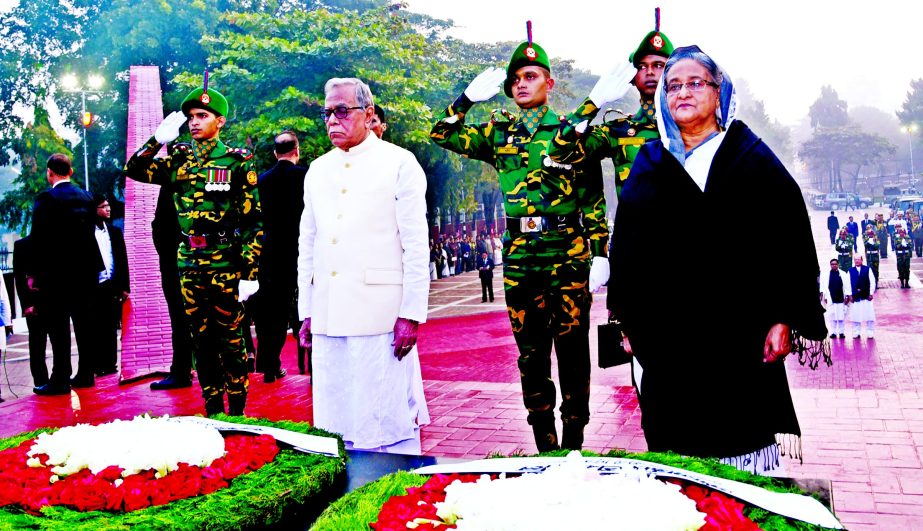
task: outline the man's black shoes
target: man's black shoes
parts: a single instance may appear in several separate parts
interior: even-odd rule
[[[191,387],[192,384],[191,379],[180,379],[173,376],[169,376],[158,382],[153,382],[150,386],[152,390],[165,390]]]
[[[46,396],[65,395],[70,393],[70,385],[60,385],[49,383],[43,385],[34,387],[33,392],[38,395]]]
[[[70,386],[74,388],[91,388],[95,386],[95,381],[94,377],[85,377],[79,374],[70,380]]]
[[[284,369],[279,369],[278,371],[271,373],[264,373],[263,379],[264,383],[274,383],[277,379],[281,379],[283,377],[287,375],[287,371]]]

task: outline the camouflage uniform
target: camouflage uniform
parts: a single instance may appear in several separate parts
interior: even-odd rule
[[[175,187],[174,202],[182,235],[177,257],[182,294],[194,345],[194,357],[207,413],[224,412],[224,392],[228,394],[229,413],[242,414],[248,386],[247,359],[242,331],[243,307],[238,298],[238,280],[256,280],[261,236],[256,172],[252,171],[251,154],[245,149],[228,148],[216,138],[191,144],[173,144],[167,157],[160,159],[153,158],[162,146],[152,137],[129,160],[124,168],[125,175],[137,181]]]
[[[912,253],[912,240],[905,235],[901,236],[896,233],[894,237],[894,246],[897,257],[897,264],[898,276],[902,287],[909,287],[909,282],[910,268]]]
[[[880,260],[879,253],[880,246],[878,238],[874,233],[870,234],[866,232],[863,237],[865,255],[867,264],[871,269],[874,275],[876,281],[876,285],[878,285]]]
[[[845,237],[841,234],[837,239],[834,247],[838,254],[839,268],[847,273],[852,266],[852,261],[854,242],[852,235],[847,234]]]
[[[561,415],[565,428],[564,443],[568,440],[568,427],[582,429],[589,420],[590,365],[588,332],[591,295],[587,285],[592,256],[606,256],[607,231],[601,172],[585,173],[580,165],[560,164],[551,161],[547,154],[560,122],[556,114],[546,106],[524,110],[524,115],[476,125],[465,125],[464,116],[472,104],[463,94],[439,116],[430,135],[437,145],[471,158],[486,162],[496,168],[503,197],[508,229],[503,238],[504,288],[512,329],[520,354],[518,362],[528,420],[534,429],[540,451],[558,446],[554,425],[555,387],[551,377],[551,349],[553,343],[557,354],[562,395]],[[520,217],[541,216],[535,222],[542,230],[527,233],[520,230]],[[539,426],[548,427],[547,439],[539,440]]]
[[[918,258],[923,256],[923,222],[917,221],[912,222],[911,237],[913,241],[914,248],[915,254]]]

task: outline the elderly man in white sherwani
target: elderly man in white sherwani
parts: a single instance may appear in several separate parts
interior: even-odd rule
[[[846,303],[851,299],[852,292],[849,274],[839,269],[838,259],[831,259],[830,264],[830,270],[821,274],[820,283],[822,302],[826,309],[826,315],[830,332],[830,339],[838,336],[845,339]]]
[[[334,149],[313,161],[305,178],[304,209],[300,225],[298,269],[299,313],[304,322],[299,337],[303,346],[312,350],[314,425],[342,435],[348,448],[406,454],[421,454],[420,427],[429,421],[416,345],[418,325],[426,320],[429,283],[428,264],[429,256],[425,200],[426,176],[412,153],[380,139],[369,129],[374,114],[373,99],[368,86],[356,78],[333,78],[326,83],[323,116]]]
[[[849,313],[852,329],[853,338],[858,340],[863,323],[865,324],[866,338],[874,339],[874,327],[876,319],[874,308],[872,302],[877,286],[876,280],[869,267],[863,264],[863,257],[857,253],[855,257],[855,263],[849,272],[850,283],[852,291],[852,302],[850,306]]]

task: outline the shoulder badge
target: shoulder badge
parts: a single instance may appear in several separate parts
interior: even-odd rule
[[[227,148],[227,154],[233,155],[239,158],[244,161],[249,160],[254,156],[248,149],[242,148]]]
[[[258,181],[258,177],[256,172],[251,170],[247,174],[247,181],[251,186],[255,186],[256,185]]]

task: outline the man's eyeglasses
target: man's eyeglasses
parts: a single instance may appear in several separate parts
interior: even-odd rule
[[[699,93],[709,86],[716,88],[718,88],[718,84],[710,81],[700,80],[694,80],[683,83],[670,83],[666,85],[666,92],[670,95],[678,95],[684,86],[690,93]]]
[[[339,105],[331,109],[327,108],[321,110],[321,117],[324,122],[328,121],[331,115],[336,116],[337,119],[342,120],[347,118],[351,110],[363,109],[365,107],[358,106],[348,107],[343,105]]]

